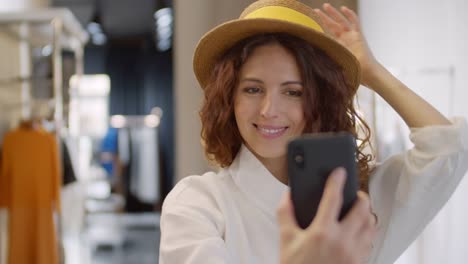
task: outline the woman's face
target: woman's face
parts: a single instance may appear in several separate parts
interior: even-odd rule
[[[288,141],[294,137],[301,135],[305,125],[303,106],[303,88],[300,72],[294,57],[284,48],[276,43],[256,48],[243,66],[241,67],[238,86],[236,87],[234,108],[236,121],[241,135],[246,145],[258,156],[265,159],[284,157]]]

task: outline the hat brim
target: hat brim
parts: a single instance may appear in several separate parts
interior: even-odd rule
[[[194,55],[193,64],[195,75],[203,90],[207,86],[210,75],[218,59],[230,48],[234,46],[237,42],[254,35],[266,33],[286,33],[302,39],[316,47],[321,49],[337,63],[342,67],[346,78],[354,92],[359,88],[360,78],[360,66],[358,61],[352,53],[343,46],[327,35],[298,24],[275,19],[261,18],[256,18],[252,19],[241,19],[230,21],[220,25],[204,35],[197,45]]]

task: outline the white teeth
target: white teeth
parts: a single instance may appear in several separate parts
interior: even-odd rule
[[[275,134],[280,132],[284,130],[286,128],[274,129],[269,129],[258,127],[261,131],[267,134]]]

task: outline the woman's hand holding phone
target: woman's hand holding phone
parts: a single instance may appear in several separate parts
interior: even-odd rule
[[[305,229],[300,228],[295,217],[292,201],[289,192],[283,199],[277,212],[280,234],[280,259],[282,264],[322,263],[339,264],[345,264],[363,263],[370,255],[372,248],[372,242],[376,233],[376,217],[371,213],[369,198],[364,192],[359,191],[355,202],[352,208],[341,221],[338,220],[343,201],[343,190],[346,177],[346,172],[342,167],[333,171],[327,181],[317,214],[310,225]]]

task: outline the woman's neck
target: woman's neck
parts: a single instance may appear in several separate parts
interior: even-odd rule
[[[265,158],[257,156],[259,160],[266,168],[271,174],[281,182],[286,185],[288,185],[287,161],[286,157],[287,156],[275,158]]]

